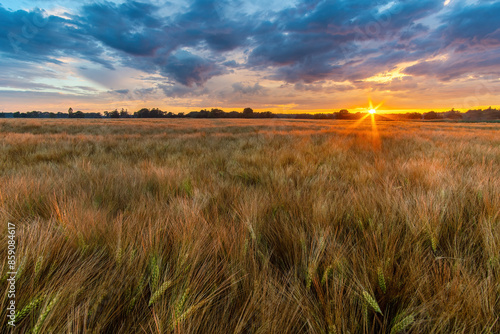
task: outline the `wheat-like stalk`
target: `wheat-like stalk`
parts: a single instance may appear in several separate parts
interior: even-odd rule
[[[384,275],[383,268],[382,267],[378,267],[377,271],[378,283],[380,288],[385,295],[386,292],[386,283]]]
[[[133,262],[137,254],[137,249],[134,248],[130,253],[129,259],[128,260],[128,264],[131,265],[132,265]]]
[[[118,240],[118,245],[116,250],[115,259],[116,257],[116,262],[120,265],[121,265],[123,256],[123,248],[121,246],[121,239]]]
[[[148,306],[152,306],[165,292],[172,284],[172,281],[169,280],[169,281],[164,282],[160,287],[151,297],[149,301]]]
[[[378,304],[374,298],[366,291],[363,291],[363,296],[365,301],[372,309],[378,313],[382,314],[382,312]]]
[[[412,315],[410,315],[404,318],[393,326],[390,333],[392,334],[396,334],[404,330],[414,322],[414,316]]]
[[[32,331],[33,334],[38,334],[45,320],[55,304],[56,304],[59,298],[59,294],[57,294],[50,302],[47,306],[43,312],[39,317],[37,322]]]
[[[87,252],[89,246],[90,245],[86,244],[85,239],[82,233],[80,232],[79,231],[77,236],[78,240],[78,245],[81,250],[81,253],[84,254]]]
[[[309,290],[311,287],[312,283],[312,279],[314,275],[315,271],[315,269],[313,265],[309,265],[308,268],[308,270],[306,272],[306,288]]]
[[[184,308],[185,302],[189,293],[189,288],[186,288],[186,289],[181,297],[178,302],[175,309],[176,315],[181,315]]]
[[[150,282],[153,289],[157,287],[159,280],[160,270],[158,265],[157,262],[156,256],[152,256],[150,262],[151,277]]]
[[[41,296],[39,297],[34,299],[20,311],[16,313],[14,323],[18,323],[23,319],[34,309],[43,301],[44,297],[45,296]]]
[[[43,264],[44,257],[43,256],[39,256],[35,265],[34,274],[35,272],[34,280],[35,284],[37,282],[41,272],[41,268]]]
[[[146,275],[143,274],[140,280],[138,285],[135,290],[132,298],[129,305],[129,309],[127,310],[131,311],[133,309],[138,298],[143,289],[146,282]]]
[[[23,257],[21,261],[17,270],[16,276],[15,277],[17,281],[21,276],[25,268],[26,258],[27,257]]]
[[[334,266],[330,265],[325,270],[322,277],[321,283],[324,285],[331,276],[332,278],[333,272],[333,267]]]

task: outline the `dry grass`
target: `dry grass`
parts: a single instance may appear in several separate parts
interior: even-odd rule
[[[175,120],[0,120],[0,195],[2,287],[7,269],[7,220],[16,224],[18,247],[17,311],[25,310],[13,333],[57,333],[393,333],[500,333],[500,124],[427,123],[386,122],[377,124],[378,140],[369,121],[354,127],[352,122],[276,120]],[[9,332],[6,316],[7,295],[4,289],[0,312],[1,332]]]

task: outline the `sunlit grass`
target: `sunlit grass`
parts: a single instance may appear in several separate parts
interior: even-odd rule
[[[0,216],[3,222],[1,244],[7,245],[7,220],[17,225],[19,275],[16,300],[18,311],[26,309],[14,332],[65,333],[349,333],[451,333],[495,333],[500,331],[500,144],[499,124],[482,124],[376,121],[377,115],[368,115],[361,121],[255,120],[0,120]],[[2,278],[7,271],[7,247],[0,247]],[[7,295],[3,294],[0,315],[5,325]]]

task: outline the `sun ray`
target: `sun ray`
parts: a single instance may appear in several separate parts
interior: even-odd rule
[[[377,126],[374,114],[370,114],[371,118],[372,132],[372,145],[374,150],[380,150],[381,146],[381,142],[380,137]]]

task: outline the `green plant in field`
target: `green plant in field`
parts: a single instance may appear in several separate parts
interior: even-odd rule
[[[363,291],[362,294],[364,300],[366,304],[372,308],[375,312],[382,314],[382,312],[377,302],[367,291]]]
[[[193,194],[193,187],[190,179],[186,178],[188,179],[183,180],[181,184],[181,189],[186,196],[191,197]]]
[[[18,323],[22,320],[30,313],[44,300],[44,296],[39,296],[41,297],[36,297],[31,300],[24,308],[17,312],[16,313],[14,323]]]
[[[158,260],[156,255],[152,255],[150,259],[150,284],[153,290],[158,286],[160,272],[160,268],[158,264]]]
[[[386,284],[386,282],[383,269],[380,265],[377,269],[377,272],[378,284],[383,293],[385,294],[387,289]]]
[[[135,306],[137,301],[137,300],[140,296],[143,290],[146,283],[147,277],[146,275],[142,275],[140,281],[139,279],[139,283],[133,292],[131,296],[131,298],[128,308],[129,313]]]
[[[396,334],[401,332],[408,328],[415,320],[413,315],[409,315],[399,320],[395,323],[391,329],[391,334]],[[395,318],[398,319],[398,317]]]
[[[332,278],[333,274],[333,265],[329,265],[325,270],[322,277],[321,282],[323,285],[327,283],[328,280]]]
[[[42,327],[45,320],[55,305],[56,305],[59,298],[59,294],[56,294],[50,301],[49,303],[42,312],[39,317],[32,331],[33,334],[39,334]]]
[[[148,306],[151,307],[165,292],[168,288],[172,286],[173,282],[171,281],[167,281],[163,283],[158,289],[151,297],[149,301]]]
[[[34,282],[36,283],[38,280],[41,273],[41,269],[43,264],[44,257],[43,256],[39,256],[37,259],[34,270]]]

